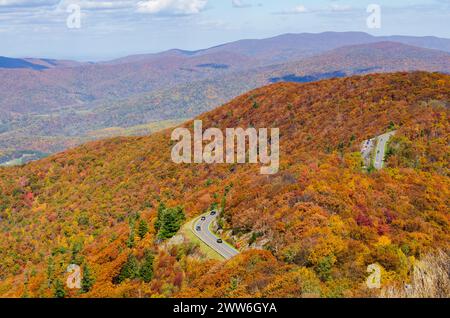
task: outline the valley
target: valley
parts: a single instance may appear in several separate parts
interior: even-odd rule
[[[19,152],[15,152],[4,154],[0,154],[0,166],[13,166],[25,164],[29,162],[41,159],[49,155],[47,154],[38,152],[28,151],[17,151]]]

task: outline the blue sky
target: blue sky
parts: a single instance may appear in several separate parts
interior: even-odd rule
[[[172,48],[191,49],[198,49],[244,38],[263,38],[288,33],[335,31],[362,31],[377,35],[431,35],[450,38],[450,0],[265,0],[51,0],[0,0],[0,56],[66,58],[84,60],[97,60],[114,58],[131,54],[156,52]],[[367,16],[366,7],[371,3],[379,4],[382,10],[382,22],[381,29],[368,29],[366,23]],[[81,7],[81,29],[67,29],[66,21],[68,17],[67,6],[74,3]]]

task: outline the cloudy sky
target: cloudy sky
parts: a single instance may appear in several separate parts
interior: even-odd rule
[[[0,0],[0,56],[64,58],[83,60],[99,60],[113,58],[131,54],[156,52],[172,48],[191,49],[198,49],[244,38],[263,38],[285,33],[336,31],[362,31],[377,35],[431,35],[450,38],[450,0],[246,0],[40,0]],[[368,5],[374,3],[381,6],[382,20],[381,29],[368,29],[366,22]],[[81,27],[77,29],[67,28],[67,20],[71,14],[67,11],[73,3],[81,7]]]

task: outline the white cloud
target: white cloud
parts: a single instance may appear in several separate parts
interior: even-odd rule
[[[244,2],[243,0],[232,0],[232,6],[235,8],[245,8],[252,7],[252,5]]]
[[[197,14],[204,10],[207,4],[208,0],[147,0],[138,2],[137,7],[138,12],[153,14],[164,15],[188,15]]]
[[[334,12],[347,12],[352,10],[352,7],[348,5],[331,4],[331,11]]]
[[[58,8],[64,11],[68,6],[72,4],[79,4],[82,10],[105,10],[105,11],[109,10],[128,9],[133,9],[137,1],[132,0],[108,1],[98,0],[61,0],[58,5]]]
[[[82,8],[94,10],[99,9],[119,9],[128,8],[134,5],[133,1],[80,1],[78,2]]]
[[[299,5],[295,7],[292,11],[294,13],[304,13],[308,12],[308,8],[307,10],[306,7],[302,5]]]
[[[297,6],[291,9],[278,12],[274,13],[276,14],[287,15],[294,14],[298,14],[309,13],[310,11],[303,5],[297,5]]]
[[[0,8],[4,8],[31,7],[39,7],[53,5],[57,4],[60,0],[0,0]]]

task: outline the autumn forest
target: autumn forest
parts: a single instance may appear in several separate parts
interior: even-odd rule
[[[258,164],[174,164],[170,157],[173,144],[170,129],[139,137],[116,137],[88,143],[21,166],[0,168],[0,297],[295,297],[378,297],[401,296],[406,285],[420,293],[416,280],[417,267],[448,268],[450,233],[449,205],[450,191],[450,127],[449,123],[450,76],[439,73],[421,72],[400,72],[327,79],[309,83],[276,83],[252,90],[211,111],[198,115],[204,127],[280,128],[280,171],[273,175],[260,175]],[[225,260],[203,245],[192,233],[190,226],[195,219],[213,209],[219,212],[213,230],[238,251],[239,255]],[[361,151],[362,142],[394,130],[395,134],[387,143],[384,169],[365,166]],[[67,288],[67,266],[76,263],[82,270],[81,289]],[[381,269],[381,289],[372,289],[367,286],[367,266],[377,263]],[[449,296],[449,286],[439,286],[433,294],[416,294],[429,297]],[[180,125],[192,129],[192,120]]]

